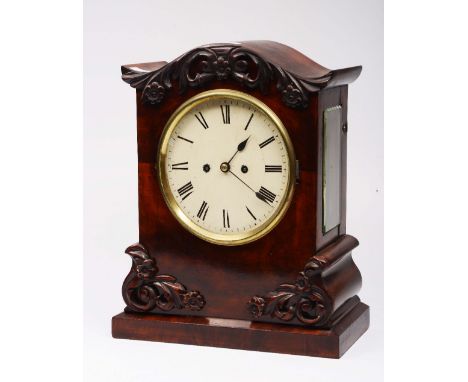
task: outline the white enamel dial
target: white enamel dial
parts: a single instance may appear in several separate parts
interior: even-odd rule
[[[169,206],[181,223],[193,233],[210,242],[228,245],[244,244],[261,237],[273,228],[284,214],[292,194],[293,154],[291,145],[285,129],[274,113],[259,101],[243,93],[232,91],[222,90],[203,93],[178,110],[166,127],[161,143],[159,163],[162,189]]]

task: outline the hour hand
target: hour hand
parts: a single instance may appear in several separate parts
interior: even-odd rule
[[[238,146],[237,150],[239,151],[243,151],[246,145],[248,140],[249,140],[250,136],[248,138],[241,142]]]
[[[249,140],[250,136],[249,137],[240,143],[239,144],[237,148],[237,150],[231,158],[227,163],[230,164],[230,163],[236,155],[237,153],[242,151],[244,150],[248,140]]]

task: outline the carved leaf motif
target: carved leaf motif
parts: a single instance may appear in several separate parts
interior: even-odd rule
[[[173,276],[169,275],[157,275],[158,269],[154,260],[149,255],[146,249],[140,244],[135,244],[127,249],[126,253],[130,255],[132,259],[132,268],[129,274],[125,280],[122,288],[123,298],[127,305],[127,309],[138,312],[148,312],[155,309],[159,309],[165,311],[169,311],[173,309],[180,309],[201,310],[206,303],[202,294],[197,291],[188,291],[186,287]]]
[[[281,94],[282,100],[286,105],[292,108],[305,108],[309,101],[308,92],[316,91],[325,86],[331,78],[331,74],[315,79],[305,79],[297,77],[290,73],[280,66],[267,62],[251,51],[235,44],[222,45],[218,44],[194,49],[183,55],[159,69],[151,72],[141,72],[126,68],[123,69],[122,79],[133,87],[143,90],[142,101],[152,104],[157,104],[161,102],[177,81],[181,93],[185,92],[188,87],[201,87],[214,80],[222,81],[232,78],[250,89],[258,89],[263,93],[267,93],[271,83],[276,83],[276,87]]]
[[[282,284],[275,290],[263,296],[253,296],[248,303],[248,309],[254,318],[259,318],[263,315],[268,315],[284,321],[289,321],[296,318],[301,322],[309,325],[320,326],[326,323],[331,314],[331,304],[329,298],[323,290],[313,283],[312,279],[307,276],[305,272],[301,272],[294,284]]]
[[[323,256],[319,256],[315,255],[317,256],[312,257],[306,265],[304,269],[304,275],[307,277],[313,277],[317,275],[327,263],[327,261]]]

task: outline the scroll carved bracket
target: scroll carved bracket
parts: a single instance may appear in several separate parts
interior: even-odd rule
[[[321,326],[326,324],[332,313],[332,304],[331,300],[325,291],[315,283],[315,277],[317,274],[316,268],[311,269],[306,266],[306,270],[300,273],[294,284],[282,284],[273,291],[263,296],[253,296],[248,303],[248,308],[252,316],[257,319],[264,315],[269,315],[272,317],[285,321],[289,321],[295,318],[301,322],[308,325]],[[314,268],[316,262],[311,262]]]
[[[132,259],[132,267],[122,286],[122,292],[123,298],[127,306],[126,310],[137,312],[147,312],[157,309],[164,311],[169,311],[173,309],[186,309],[197,311],[202,310],[206,303],[204,296],[198,291],[193,291],[187,290],[186,286],[179,282],[174,276],[158,274],[159,270],[154,259],[151,258],[146,248],[141,244],[137,243],[127,248],[126,252]]]
[[[224,45],[216,44],[197,48],[186,53],[173,61],[154,71],[148,72],[137,71],[127,68],[122,68],[122,79],[133,87],[142,90],[142,101],[151,104],[160,104],[172,89],[174,84],[178,84],[180,93],[184,93],[190,87],[196,88],[201,87],[215,80],[221,81],[232,79],[251,89],[258,89],[266,95],[272,83],[276,85],[276,89],[280,92],[282,101],[290,108],[306,108],[309,101],[309,92],[313,92],[325,87],[332,77],[332,72],[322,77],[303,79],[289,72],[280,66],[267,61],[253,52],[237,44],[228,44]]]
[[[269,316],[284,321],[290,321],[295,319],[302,324],[318,327],[326,326],[343,316],[343,312],[356,304],[360,299],[354,294],[359,291],[362,279],[360,273],[351,257],[351,250],[358,246],[358,241],[350,235],[343,235],[334,242],[321,250],[309,259],[302,272],[300,272],[295,282],[282,284],[277,288],[263,296],[255,295],[247,303],[248,310],[254,319],[259,319],[263,316]],[[344,277],[349,281],[346,283],[330,282],[338,277]],[[337,295],[342,303],[337,306]]]

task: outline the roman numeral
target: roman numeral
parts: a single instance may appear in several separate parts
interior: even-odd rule
[[[223,227],[226,228],[230,228],[230,224],[228,211],[223,209]]]
[[[253,113],[252,113],[244,129],[244,130],[248,130],[246,129],[248,128],[251,121],[254,115]]]
[[[204,221],[209,208],[206,202],[204,200],[197,214],[197,217],[202,219]]]
[[[275,139],[273,136],[269,138],[263,142],[259,144],[259,147],[262,148],[266,146],[275,140]]]
[[[188,183],[181,187],[177,190],[180,196],[181,198],[182,196],[182,200],[186,199],[191,193],[192,195],[193,186],[190,181]]]
[[[265,165],[265,172],[282,172],[282,165]]]
[[[246,208],[248,212],[252,217],[254,220],[257,220],[255,216],[254,215],[246,205]]]
[[[195,114],[195,116],[200,123],[204,128],[204,129],[208,129],[209,127],[201,112],[197,113],[200,115]]]
[[[178,138],[185,141],[191,143],[191,144],[195,143],[193,141],[188,139],[181,136],[177,136],[177,138]]]
[[[230,124],[230,105],[220,105],[221,110],[222,114],[223,122],[225,124]]]
[[[262,186],[261,185],[259,192],[259,193],[263,198],[271,203],[275,200],[276,196],[276,195],[267,189]]]
[[[172,170],[188,170],[188,162],[179,162],[181,163],[172,164]]]

